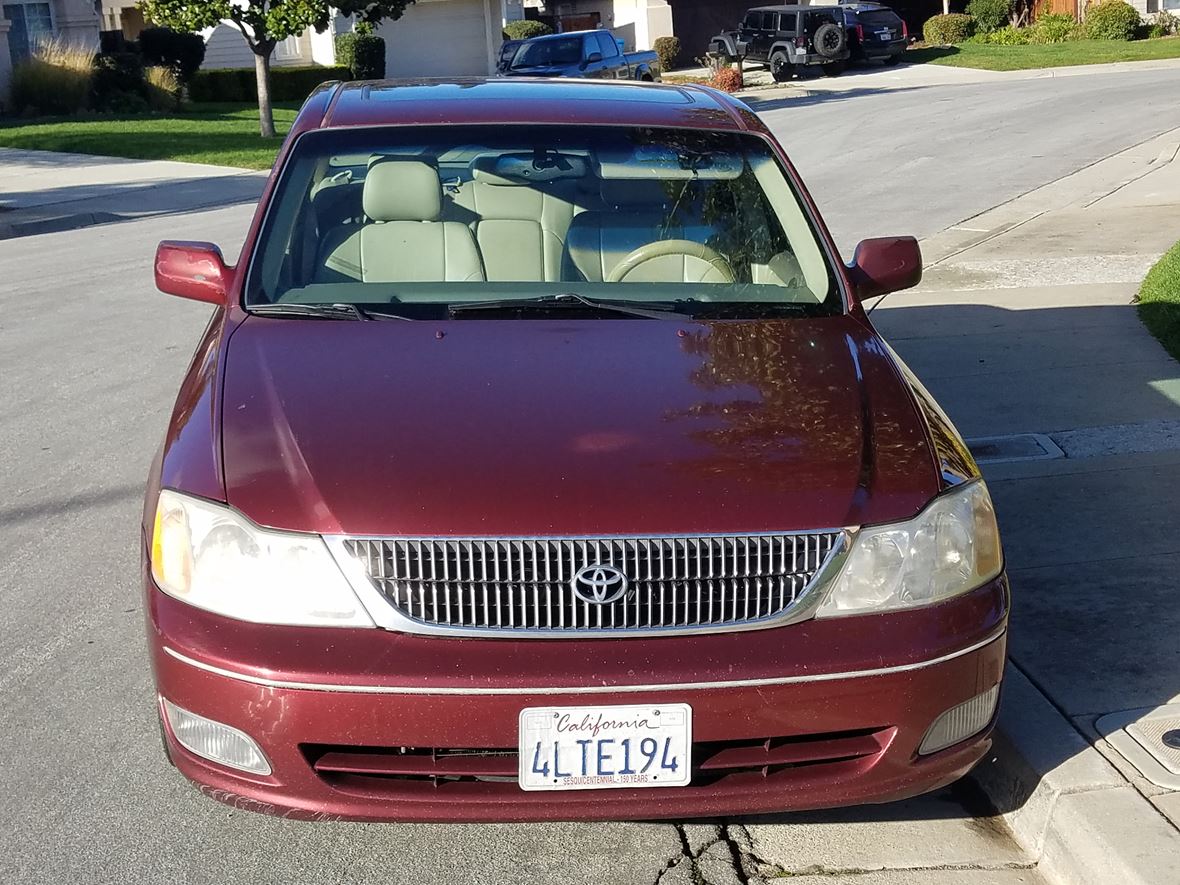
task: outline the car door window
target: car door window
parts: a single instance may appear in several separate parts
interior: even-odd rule
[[[776,15],[773,13],[763,13],[761,16],[761,21],[760,25],[763,30],[776,30]]]
[[[748,30],[757,30],[760,26],[761,17],[759,13],[751,12],[744,19],[742,27]]]

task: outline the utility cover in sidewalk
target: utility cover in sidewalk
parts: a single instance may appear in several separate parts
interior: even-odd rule
[[[1144,708],[1111,714],[1100,718],[1095,724],[1099,733],[1152,783],[1171,790],[1180,790],[1180,703],[1150,708]]]
[[[1064,457],[1063,451],[1047,435],[1031,433],[975,438],[966,441],[977,463],[999,463],[1021,461],[1054,459]]]

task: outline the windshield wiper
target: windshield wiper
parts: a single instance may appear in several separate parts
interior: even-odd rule
[[[277,303],[264,305],[254,305],[249,308],[250,313],[266,316],[295,316],[325,319],[356,320],[364,321],[373,320],[394,320],[413,321],[412,318],[399,314],[370,310],[353,303]]]
[[[673,306],[658,302],[649,303],[643,308],[611,301],[601,301],[589,298],[574,292],[567,292],[533,298],[513,299],[452,303],[449,307],[449,314],[453,316],[467,312],[506,310],[549,310],[553,308],[586,308],[652,319],[666,319],[672,317],[690,317]]]

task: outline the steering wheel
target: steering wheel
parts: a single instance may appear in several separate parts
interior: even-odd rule
[[[607,282],[623,282],[643,268],[647,271],[636,276],[633,282],[678,282],[735,283],[735,273],[726,258],[710,247],[698,242],[680,239],[653,241],[635,249],[618,263],[609,273]]]

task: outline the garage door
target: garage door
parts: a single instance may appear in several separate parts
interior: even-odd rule
[[[483,0],[420,0],[408,8],[399,20],[384,23],[377,31],[386,41],[387,68],[386,75],[394,78],[485,76],[489,73],[488,68]]]

